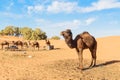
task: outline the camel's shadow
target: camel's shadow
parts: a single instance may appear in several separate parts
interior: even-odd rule
[[[98,67],[106,66],[112,64],[116,63],[120,63],[120,60],[110,60],[112,61],[107,61],[103,63],[99,64],[98,64],[95,66],[91,68],[87,67],[89,68],[85,68],[82,70],[87,70],[92,69]]]

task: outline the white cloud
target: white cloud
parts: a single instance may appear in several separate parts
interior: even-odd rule
[[[83,6],[78,5],[78,3],[76,2],[65,1],[61,1],[53,0],[53,2],[52,0],[50,4],[50,1],[48,5],[48,3],[42,4],[42,5],[38,3],[32,6],[29,6],[27,7],[28,13],[36,13],[43,12],[54,13],[58,14],[56,13],[62,13],[60,12],[67,13],[75,13],[73,12],[82,13],[86,13],[95,11],[99,11],[107,9],[118,8],[120,8],[120,1],[116,0],[99,0],[96,2],[91,3],[91,6],[81,7]],[[47,0],[46,2],[48,2]]]
[[[51,4],[47,5],[40,5],[28,6],[27,9],[28,13],[30,13],[35,12],[35,13],[39,12],[43,12],[44,11],[50,13],[61,13],[59,12],[71,13],[79,9],[77,2],[65,2],[57,1],[53,1]]]
[[[29,14],[31,14],[33,12],[37,13],[42,12],[43,12],[44,8],[44,6],[40,5],[37,5],[33,6],[28,6],[27,9]]]
[[[2,15],[6,17],[17,19],[23,18],[24,15],[16,14],[7,12],[4,12],[0,13],[0,15]]]
[[[89,19],[85,20],[85,24],[88,25],[92,24],[96,19],[94,18],[87,18]]]
[[[67,21],[59,22],[55,23],[51,21],[43,19],[35,19],[35,21],[38,26],[41,25],[45,27],[49,27],[48,26],[52,28],[52,27],[57,28],[55,27],[64,28],[74,28],[72,29],[77,28],[81,25],[82,25],[80,20],[76,19],[75,19],[71,21]]]
[[[75,12],[80,13],[86,13],[90,12],[103,10],[106,9],[116,8],[120,8],[120,2],[117,0],[98,0],[98,2],[95,2],[91,3],[91,6],[83,7],[77,4],[79,3],[75,2],[65,1],[60,1],[54,0],[56,1],[53,0],[52,2],[48,4],[46,3],[48,5],[42,4],[44,5],[38,4],[31,6],[29,6],[27,7],[28,13],[33,13],[31,12],[37,13],[41,12],[56,13],[56,14],[59,13],[63,12],[66,13],[71,13]]]
[[[52,27],[57,28],[55,27],[63,28],[67,28],[76,29],[80,27],[87,26],[88,26],[94,23],[96,19],[94,18],[89,18],[85,20],[80,20],[76,19],[69,21],[58,22],[56,23],[48,21],[50,20],[40,19],[36,19],[35,21],[38,26],[40,25],[48,27],[48,26],[52,28]]]
[[[81,25],[81,21],[76,19],[71,21],[67,21],[56,23],[52,23],[54,24],[50,26],[55,27],[67,28],[71,28],[75,29],[79,27]]]
[[[42,23],[46,21],[43,19],[36,19],[35,21],[39,23]]]
[[[56,1],[52,2],[52,4],[48,6],[47,11],[53,13],[57,13],[61,12],[70,13],[74,12],[78,7],[78,6],[76,2],[63,2]]]
[[[13,7],[11,6],[14,6],[14,3],[13,2],[9,2],[11,3],[5,8],[8,10],[9,10]]]
[[[81,10],[81,12],[87,12],[98,11],[106,9],[116,8],[120,8],[120,2],[117,1],[119,0],[100,0],[97,2],[92,3],[92,5],[88,7],[83,7]]]

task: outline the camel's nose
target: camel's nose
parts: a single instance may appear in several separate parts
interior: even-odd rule
[[[64,35],[64,31],[63,31],[59,34],[63,36]]]

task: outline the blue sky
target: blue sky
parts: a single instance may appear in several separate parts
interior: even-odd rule
[[[5,27],[10,25],[20,27],[29,27],[35,29],[35,28],[39,28],[45,32],[46,32],[47,36],[49,37],[56,36],[60,36],[60,32],[68,28],[72,30],[74,36],[84,31],[88,31],[89,32],[96,37],[112,36],[116,35],[120,35],[120,0],[0,0],[0,30],[4,29]]]

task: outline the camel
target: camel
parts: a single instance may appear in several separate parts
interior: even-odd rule
[[[55,49],[54,48],[53,44],[52,46],[49,40],[47,38],[45,41],[47,46],[46,47],[47,50]]]
[[[4,40],[1,44],[1,48],[3,49],[4,45],[7,45],[9,49],[9,42],[5,41]]]
[[[83,68],[83,50],[88,48],[89,49],[91,53],[92,59],[91,63],[89,67],[94,67],[96,64],[96,57],[97,43],[96,39],[90,34],[88,32],[84,32],[80,34],[77,35],[73,41],[72,37],[72,33],[70,29],[65,30],[67,31],[62,31],[61,34],[65,40],[66,44],[71,48],[75,48],[78,54],[79,63],[79,67],[78,68],[82,70]]]
[[[50,41],[46,39],[45,41],[47,46],[50,46]]]
[[[37,48],[38,48],[39,51],[39,47],[40,47],[38,42],[37,41],[33,41],[35,42],[29,43],[34,49]]]
[[[23,47],[23,42],[19,40],[17,41],[12,41],[13,45],[18,46],[16,47],[21,46],[21,50]]]
[[[23,41],[23,46],[26,46],[24,47],[29,48],[29,43],[25,41],[24,43]]]

